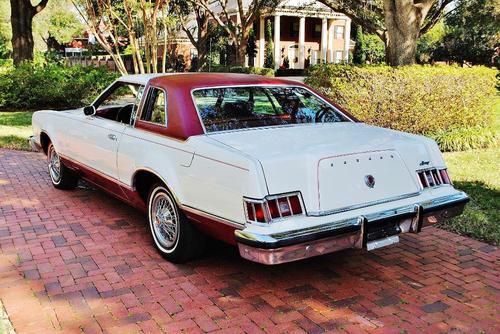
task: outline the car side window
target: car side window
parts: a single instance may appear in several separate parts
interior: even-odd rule
[[[141,120],[142,120],[161,125],[166,125],[167,120],[166,109],[167,104],[166,95],[165,91],[159,88],[154,87],[150,87],[147,98],[146,103],[141,116]]]
[[[117,107],[123,107],[127,105],[133,105],[136,101],[137,94],[138,90],[138,85],[123,83],[118,83],[114,88],[110,94],[97,106],[97,111],[104,108]]]
[[[138,111],[139,106],[143,96],[144,90],[145,87],[142,84],[138,89],[134,107],[132,111],[130,121],[130,125],[133,125],[135,121]]]
[[[107,90],[98,98],[94,104],[96,111],[95,116],[102,118],[127,124],[131,124],[133,111],[137,110],[143,86],[137,84],[122,82],[117,82]]]

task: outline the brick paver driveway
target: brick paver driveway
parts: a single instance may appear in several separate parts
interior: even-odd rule
[[[141,214],[98,191],[84,188],[69,192],[56,190],[50,185],[44,158],[41,154],[0,150],[0,297],[17,333],[83,332],[87,333],[114,332],[163,332],[290,333],[354,332],[403,333],[442,332],[499,333],[499,249],[432,227],[421,234],[404,236],[398,245],[368,253],[364,251],[350,250],[295,263],[272,267],[251,263],[239,258],[235,248],[214,242],[203,258],[185,265],[175,265],[163,260],[153,248],[145,220]]]

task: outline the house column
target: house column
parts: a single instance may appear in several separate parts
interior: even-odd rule
[[[279,69],[279,68],[281,64],[281,55],[280,34],[280,15],[275,15],[274,18],[274,53],[275,69]]]
[[[334,61],[334,51],[333,47],[334,35],[334,21],[333,19],[328,21],[328,43],[327,58],[327,62],[329,63],[333,63]]]
[[[350,40],[351,20],[349,17],[348,19],[346,19],[344,31],[344,58],[345,62],[348,62],[349,60],[349,56]]]
[[[321,60],[322,62],[326,62],[327,60],[327,56],[326,58],[327,52],[328,32],[327,22],[327,18],[323,18],[322,20],[322,24],[321,43]]]
[[[305,17],[300,17],[299,20],[299,43],[298,68],[300,69],[304,69],[305,67]]]
[[[265,17],[261,16],[260,18],[259,33],[259,61],[258,66],[262,68],[264,67],[265,53]]]

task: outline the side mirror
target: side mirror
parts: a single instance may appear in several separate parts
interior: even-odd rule
[[[83,108],[83,111],[85,115],[89,116],[95,114],[96,111],[94,106],[92,104],[91,106],[87,106]]]

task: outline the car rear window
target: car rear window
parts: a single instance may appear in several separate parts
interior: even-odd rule
[[[234,87],[199,89],[193,92],[194,101],[207,133],[211,132],[261,127],[306,123],[321,123],[344,122],[350,120],[334,107],[303,87],[277,86],[254,86],[248,87]]]

